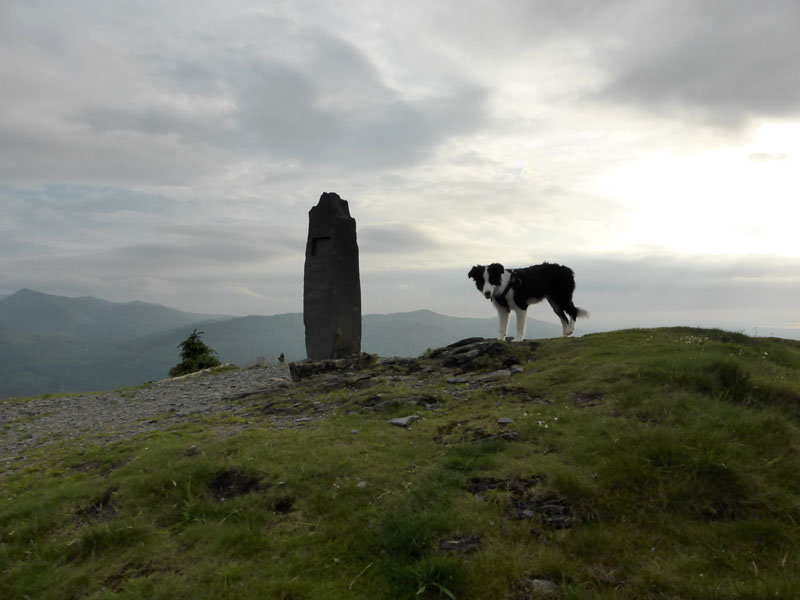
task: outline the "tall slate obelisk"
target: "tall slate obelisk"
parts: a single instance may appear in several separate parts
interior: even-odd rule
[[[318,204],[309,210],[309,229],[306,249],[304,275],[304,316],[306,349],[308,358],[314,360],[343,357],[361,354],[361,299],[358,250],[355,219],[350,216],[348,202],[334,193],[323,193]]]

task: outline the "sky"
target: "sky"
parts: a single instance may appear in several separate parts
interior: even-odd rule
[[[363,313],[370,314],[428,309],[453,316],[491,317],[495,312],[466,276],[471,265],[497,262],[515,268],[547,261],[569,265],[576,274],[575,304],[592,314],[578,331],[670,325],[718,327],[762,335],[800,336],[800,3],[795,0],[607,0],[463,0],[453,1],[197,0],[0,0],[0,222],[0,296],[26,287],[51,294],[148,301],[194,312],[238,315],[301,312],[307,213],[325,191],[347,199],[358,229]],[[530,308],[529,317],[559,323],[546,304]]]

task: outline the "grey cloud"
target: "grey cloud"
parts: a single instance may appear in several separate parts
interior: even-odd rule
[[[677,324],[702,324],[716,326],[725,320],[733,324],[738,318],[743,327],[778,321],[790,321],[800,300],[800,259],[766,256],[738,257],[721,257],[650,255],[627,258],[612,256],[593,258],[584,255],[570,258],[568,264],[576,271],[576,305],[583,301],[600,323],[606,322],[613,326],[641,324],[672,316]],[[761,309],[767,298],[770,309],[767,315]]]
[[[199,139],[211,137],[209,133],[203,135],[204,128],[201,122],[189,115],[154,107],[146,107],[140,110],[104,108],[86,110],[75,115],[75,120],[89,125],[95,133],[104,133],[116,131],[133,131],[150,135],[159,135],[176,134],[185,139]]]
[[[103,259],[115,264],[129,265],[133,268],[138,264],[159,263],[159,270],[167,271],[188,264],[200,266],[205,265],[210,269],[216,266],[227,264],[250,267],[255,264],[267,265],[281,259],[301,256],[305,243],[305,232],[276,225],[231,223],[227,225],[204,226],[174,225],[158,228],[155,233],[162,239],[148,242],[117,245],[110,249],[107,257]]]
[[[165,64],[162,58],[150,64],[166,95],[193,94],[182,108],[176,103],[122,107],[88,106],[73,115],[74,121],[88,125],[94,133],[131,132],[148,136],[173,135],[184,143],[200,143],[237,153],[263,153],[268,157],[293,160],[303,164],[319,166],[368,167],[407,165],[424,159],[444,138],[475,131],[486,123],[485,111],[488,92],[479,86],[465,82],[451,81],[451,92],[412,99],[385,84],[375,67],[357,47],[318,28],[305,27],[295,31],[288,21],[272,20],[269,27],[281,29],[269,32],[285,46],[279,50],[254,46],[245,55],[220,46],[198,57],[177,57]]]
[[[450,136],[473,132],[485,123],[486,91],[476,85],[455,83],[450,94],[411,100],[384,84],[376,71],[356,48],[322,33],[303,37],[307,55],[298,65],[262,58],[238,66],[242,70],[228,83],[235,94],[236,108],[230,116],[243,140],[276,156],[288,156],[306,164],[363,167],[407,165],[423,159],[444,139]]]
[[[173,277],[184,265],[213,270],[224,265],[250,269],[259,264],[270,265],[281,259],[301,254],[304,246],[304,231],[282,224],[218,217],[213,224],[192,224],[193,219],[186,219],[197,207],[156,195],[117,189],[74,186],[48,186],[43,188],[23,189],[0,187],[0,207],[2,211],[0,246],[3,250],[0,260],[0,270],[34,278],[39,270],[50,268],[78,278],[86,275],[109,276],[114,273],[158,272]],[[27,287],[40,287],[27,279]]]
[[[100,135],[88,130],[57,125],[49,129],[47,125],[33,124],[29,127],[0,122],[0,176],[5,182],[34,183],[116,184],[141,183],[166,185],[185,184],[220,169],[230,162],[232,156],[223,149],[197,144],[190,146],[180,140],[162,135],[148,135],[141,131],[116,129]]]
[[[286,299],[290,296],[297,302],[297,286],[302,284],[302,252],[304,245],[304,233],[278,226],[226,225],[195,227],[187,225],[167,226],[157,230],[147,229],[142,238],[151,241],[139,241],[137,232],[113,228],[107,238],[86,248],[74,230],[65,242],[45,243],[34,252],[2,253],[0,257],[0,272],[14,275],[0,281],[0,295],[25,287],[55,293],[90,294],[114,300],[140,299],[203,312],[255,312],[245,296],[237,296],[237,288],[269,291],[267,304],[257,312],[268,315],[272,311],[293,309]]]
[[[5,225],[4,238],[29,242],[34,241],[43,244],[56,243],[65,238],[85,241],[90,237],[102,235],[104,229],[112,230],[108,220],[119,214],[125,214],[124,222],[112,227],[115,233],[128,229],[135,229],[141,220],[154,219],[162,220],[177,216],[176,203],[163,196],[116,188],[65,185],[50,185],[31,188],[0,186],[0,207],[4,215]]]
[[[345,170],[409,165],[421,162],[449,137],[471,133],[485,126],[489,91],[455,74],[439,79],[436,91],[417,89],[413,96],[390,86],[362,48],[322,26],[276,17],[260,19],[252,14],[244,25],[233,16],[247,9],[232,7],[230,12],[215,7],[210,15],[193,11],[187,22],[168,7],[159,7],[168,23],[100,3],[87,22],[74,11],[60,6],[39,21],[37,9],[20,4],[1,48],[15,56],[14,68],[0,67],[9,92],[0,96],[0,177],[9,182],[139,183],[181,185],[220,173],[243,160]],[[142,40],[131,38],[138,29]],[[95,35],[81,36],[83,29]]]
[[[0,199],[8,201],[13,199],[19,201],[21,205],[30,203],[32,208],[46,207],[69,215],[76,215],[81,221],[90,213],[110,213],[122,210],[135,212],[164,214],[165,207],[173,202],[164,196],[139,192],[129,189],[95,186],[61,185],[52,184],[33,188],[25,188],[0,185]]]
[[[800,77],[797,65],[800,61],[800,37],[796,34],[800,20],[800,4],[792,0],[778,0],[762,5],[745,0],[711,0],[700,2],[689,0],[660,0],[630,13],[628,20],[621,23],[625,30],[618,30],[613,43],[599,47],[600,61],[610,78],[597,96],[601,99],[634,104],[645,110],[651,110],[681,118],[698,119],[723,127],[738,127],[752,117],[788,118],[800,114]]]
[[[222,242],[196,240],[192,242],[154,243],[138,244],[116,248],[109,252],[107,257],[120,265],[127,264],[145,264],[155,262],[174,268],[187,264],[206,265],[210,262],[217,263],[242,263],[263,260],[267,253],[263,247],[230,241],[226,243]]]
[[[797,33],[800,22],[800,4],[794,0],[776,0],[761,4],[746,0],[617,0],[600,2],[532,0],[507,0],[502,9],[484,0],[464,0],[457,11],[434,12],[437,31],[453,41],[474,61],[525,56],[547,56],[554,70],[568,70],[579,64],[597,71],[600,82],[587,81],[580,94],[584,101],[629,105],[663,117],[700,122],[728,128],[739,127],[752,117],[792,118],[800,114],[800,37]]]
[[[369,226],[358,229],[358,243],[361,252],[367,254],[401,254],[408,255],[440,247],[440,243],[416,227],[402,224]]]

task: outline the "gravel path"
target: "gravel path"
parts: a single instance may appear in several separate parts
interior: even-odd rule
[[[214,374],[202,373],[151,383],[139,388],[94,394],[39,397],[22,400],[0,400],[0,476],[25,454],[31,448],[92,433],[102,434],[104,441],[115,441],[183,422],[221,413],[236,414],[244,412],[249,404],[241,401],[248,396],[291,385],[288,366],[267,366]]]

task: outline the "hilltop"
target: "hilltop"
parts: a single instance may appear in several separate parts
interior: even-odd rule
[[[364,357],[360,360],[294,365],[295,380],[270,388],[221,392],[220,377],[240,382],[251,370],[201,374],[176,407],[117,437],[113,426],[67,439],[55,431],[24,451],[0,482],[0,594],[4,597],[68,598],[459,598],[718,598],[800,598],[800,484],[800,342],[689,328],[624,331],[513,344],[474,340],[431,351],[418,358]],[[3,425],[8,429],[32,428],[43,417],[34,400],[12,401],[17,419]],[[129,391],[131,401],[148,404],[153,385]],[[214,410],[191,412],[185,403],[195,395],[203,405],[216,402]]]

